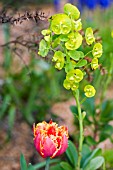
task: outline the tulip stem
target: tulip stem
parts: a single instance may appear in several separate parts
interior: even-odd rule
[[[46,163],[45,170],[49,170],[50,157],[47,157],[46,159]]]
[[[73,93],[76,101],[76,103],[78,110],[78,115],[79,125],[80,131],[79,144],[78,153],[79,151],[78,156],[78,161],[77,166],[77,170],[80,170],[80,166],[82,155],[82,148],[84,136],[83,133],[83,117],[82,116],[80,103],[79,98],[79,90],[75,90],[77,91]]]

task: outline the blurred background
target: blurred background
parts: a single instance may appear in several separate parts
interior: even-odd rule
[[[34,164],[40,161],[40,158],[35,150],[33,145],[32,124],[37,123],[44,120],[49,121],[51,118],[59,124],[66,124],[69,128],[70,139],[75,143],[78,139],[78,123],[71,112],[74,108],[72,107],[75,103],[71,93],[63,88],[63,82],[65,75],[63,71],[56,71],[48,55],[45,60],[38,56],[38,46],[41,39],[41,30],[48,27],[48,18],[55,13],[63,11],[63,6],[67,1],[77,6],[81,12],[81,17],[84,31],[87,27],[91,26],[98,41],[102,42],[103,46],[103,55],[100,61],[101,64],[99,69],[95,71],[94,75],[90,74],[90,80],[95,87],[97,91],[96,97],[94,99],[88,100],[83,104],[83,107],[88,113],[84,124],[85,128],[85,142],[92,148],[99,147],[103,148],[103,154],[106,160],[107,170],[113,169],[113,144],[112,146],[113,138],[113,0],[69,0],[71,1],[63,0],[10,0],[0,0],[0,170],[20,170],[19,160],[20,154],[23,153],[27,161]],[[88,48],[84,46],[83,50],[86,54],[90,47]],[[92,122],[88,120],[91,118]]]

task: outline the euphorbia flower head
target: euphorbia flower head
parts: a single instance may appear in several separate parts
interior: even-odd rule
[[[53,158],[57,156],[59,156],[65,152],[68,146],[68,131],[67,127],[63,126],[59,126],[59,128],[57,123],[51,121],[48,123],[44,121],[42,123],[38,123],[35,128],[35,123],[33,127],[34,137],[34,144],[36,148],[36,149],[43,158],[49,157]]]

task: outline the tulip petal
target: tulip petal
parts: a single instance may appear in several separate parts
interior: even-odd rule
[[[40,152],[40,145],[41,137],[40,133],[35,137],[34,142],[34,144],[36,148],[37,151]]]
[[[53,141],[48,137],[47,136],[44,142],[42,147],[43,147],[41,151],[43,154],[44,159],[46,157],[51,157],[54,153],[56,150],[55,143],[54,145]]]
[[[61,145],[59,149],[58,148],[58,152],[55,153],[57,154],[54,154],[52,158],[60,155],[64,153],[66,150],[68,146],[68,139],[65,134],[64,136],[63,134]]]

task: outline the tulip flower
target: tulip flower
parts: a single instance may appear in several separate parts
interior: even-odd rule
[[[34,144],[36,148],[36,149],[40,155],[44,158],[49,158],[47,157],[53,158],[57,156],[59,156],[65,152],[68,146],[68,131],[67,127],[63,126],[59,126],[58,128],[58,124],[57,124],[51,120],[50,121],[49,123],[48,123],[44,121],[42,123],[38,123],[35,128],[35,123],[33,127],[34,137]]]

